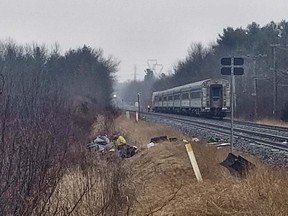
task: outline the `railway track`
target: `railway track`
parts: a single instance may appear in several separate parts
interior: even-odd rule
[[[288,155],[288,144],[284,143],[288,141],[288,128],[283,127],[273,126],[258,124],[250,122],[239,121],[235,121],[234,130],[235,139],[234,142],[237,143],[241,139],[251,144],[249,145],[256,145],[281,151],[285,151]],[[166,122],[169,121],[174,124],[181,124],[186,126],[184,127],[190,127],[202,129],[210,132],[214,134],[218,134],[220,136],[229,138],[231,129],[229,120],[219,121],[219,120],[196,118],[194,117],[165,114],[159,113],[143,113],[143,115],[157,118],[161,117],[162,121],[165,119]]]
[[[238,120],[234,120],[235,124],[236,122],[238,126],[241,125],[245,126],[249,126],[263,129],[271,130],[280,132],[284,132],[288,134],[288,127],[285,127],[270,125],[257,123],[245,121]],[[223,119],[222,121],[227,122],[225,123],[230,123],[230,119]]]

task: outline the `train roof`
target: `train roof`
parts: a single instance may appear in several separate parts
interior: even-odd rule
[[[154,96],[156,94],[161,94],[165,93],[167,94],[171,94],[175,92],[185,91],[201,89],[203,85],[203,83],[216,80],[223,81],[228,81],[224,79],[207,79],[196,82],[187,84],[164,90],[155,92],[153,92]]]

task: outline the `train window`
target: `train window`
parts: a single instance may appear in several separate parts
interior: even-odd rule
[[[189,93],[183,93],[182,95],[182,99],[189,99]]]
[[[167,101],[167,96],[164,96],[163,99],[163,101]]]
[[[172,95],[168,96],[168,101],[172,101],[173,99]]]
[[[156,95],[154,98],[154,101],[158,101],[158,97]]]
[[[220,92],[221,88],[219,87],[215,87],[213,88],[212,89],[212,95],[214,98],[219,97],[220,97]]]
[[[160,101],[162,101],[162,97],[160,95],[159,100]]]
[[[220,92],[219,89],[215,89],[211,90],[213,91],[213,96],[215,97],[219,97],[220,96]]]
[[[192,92],[191,94],[191,98],[201,98],[201,92]]]
[[[180,94],[176,94],[178,95],[174,95],[174,100],[180,100]]]

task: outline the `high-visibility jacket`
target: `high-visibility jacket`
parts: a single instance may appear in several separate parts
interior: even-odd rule
[[[124,137],[120,135],[119,137],[118,135],[118,137],[115,144],[117,145],[121,145],[126,144],[126,141]]]

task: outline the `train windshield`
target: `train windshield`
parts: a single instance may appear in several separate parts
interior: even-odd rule
[[[211,88],[212,92],[212,96],[213,100],[219,100],[221,97],[222,87],[220,86],[214,86]]]

